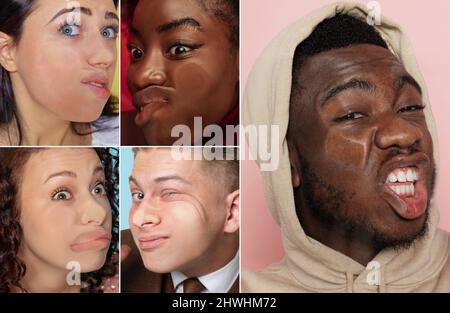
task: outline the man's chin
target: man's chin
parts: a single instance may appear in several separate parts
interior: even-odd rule
[[[401,219],[400,222],[394,223],[390,225],[383,225],[389,227],[388,229],[378,230],[372,229],[372,233],[375,247],[380,250],[386,249],[403,250],[409,249],[412,246],[417,243],[426,236],[429,228],[429,209],[428,207],[422,215],[413,220],[409,220]]]

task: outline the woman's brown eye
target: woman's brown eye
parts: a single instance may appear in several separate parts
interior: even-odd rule
[[[132,47],[130,50],[132,59],[136,61],[137,60],[141,59],[142,58],[144,53],[143,52],[143,51],[135,47]]]
[[[96,195],[106,195],[106,189],[104,185],[103,184],[100,184],[96,185],[94,189],[92,191],[93,194]]]
[[[178,55],[191,51],[192,49],[186,46],[178,45],[174,46],[168,52],[173,55]]]
[[[52,195],[52,200],[69,200],[73,197],[72,196],[69,191],[65,190],[56,190]]]

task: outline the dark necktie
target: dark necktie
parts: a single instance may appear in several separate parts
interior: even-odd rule
[[[205,289],[205,288],[201,282],[196,278],[187,278],[183,283],[183,292],[186,293],[199,293]]]

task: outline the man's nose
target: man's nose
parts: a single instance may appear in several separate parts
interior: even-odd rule
[[[400,116],[396,116],[390,117],[386,117],[379,121],[375,135],[375,144],[381,149],[387,149],[393,147],[403,149],[411,147],[416,145],[422,141],[423,134],[419,126],[414,124],[410,121],[406,120]]]
[[[131,211],[130,214],[131,214],[130,219],[133,225],[140,228],[144,228],[153,227],[161,223],[161,213],[159,209],[154,206],[150,201],[145,201],[140,204],[136,209]]]
[[[162,86],[166,83],[167,79],[167,74],[165,64],[165,59],[162,53],[158,50],[154,50],[145,55],[143,60],[135,65],[136,69],[133,74],[129,73],[131,82],[135,87],[137,89],[141,89],[150,86],[154,85],[158,86]]]

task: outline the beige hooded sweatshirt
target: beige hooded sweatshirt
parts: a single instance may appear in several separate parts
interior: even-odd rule
[[[242,292],[450,292],[450,243],[449,234],[437,228],[439,221],[439,213],[432,203],[430,211],[430,225],[428,235],[407,250],[397,251],[390,249],[381,251],[367,267],[305,235],[296,215],[292,182],[286,137],[288,122],[291,85],[291,75],[294,51],[298,44],[309,36],[317,24],[340,11],[366,21],[368,10],[365,4],[350,3],[346,2],[333,4],[322,8],[294,23],[281,32],[269,45],[257,61],[247,81],[243,102],[244,125],[279,125],[279,145],[270,149],[279,149],[279,167],[274,171],[262,172],[264,181],[266,202],[273,217],[280,225],[285,256],[281,262],[269,266],[260,272],[243,271],[241,284]],[[425,104],[429,103],[425,84],[413,54],[411,46],[399,25],[387,18],[381,17],[381,25],[375,26],[386,42],[391,50],[401,61],[406,69],[421,85]],[[438,160],[436,133],[430,106],[425,111],[428,127],[433,138],[436,164]],[[263,162],[258,160],[259,166]]]

